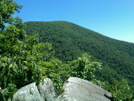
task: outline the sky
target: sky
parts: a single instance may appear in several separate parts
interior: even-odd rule
[[[74,23],[83,27],[87,28],[104,35],[118,40],[125,41],[129,42],[134,43],[134,0],[13,0],[16,1],[19,5],[23,5],[23,7],[20,11],[20,13],[17,13],[13,16],[18,16],[22,18],[24,22],[31,21],[68,21]]]

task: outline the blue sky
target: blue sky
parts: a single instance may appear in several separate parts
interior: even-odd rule
[[[93,30],[102,34],[109,37],[116,39],[134,43],[134,0],[13,0],[15,1],[19,4],[24,6],[23,7],[20,12],[20,13],[14,15],[14,16],[18,16],[22,18],[24,22],[29,21],[57,21],[57,20],[73,22],[74,23],[89,29]]]

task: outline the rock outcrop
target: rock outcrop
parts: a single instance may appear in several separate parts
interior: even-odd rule
[[[61,101],[112,101],[108,98],[112,98],[111,92],[110,94],[108,91],[107,91],[94,84],[91,82],[75,77],[71,77],[64,83],[63,88],[65,90],[62,95],[59,96],[59,99],[61,99]]]
[[[30,84],[22,88],[16,92],[14,96],[13,101],[110,101],[109,97],[110,98],[112,98],[112,94],[107,91],[92,83],[82,79],[75,77],[71,77],[64,83],[63,87],[64,91],[59,97],[55,98],[54,98],[56,94],[55,89],[51,80],[47,78],[46,81],[44,78],[44,83],[42,86],[41,82],[37,87],[35,83]]]
[[[46,79],[44,79],[44,83],[43,86],[41,82],[37,87],[35,83],[30,84],[20,89],[16,92],[14,96],[13,101],[54,101],[54,98],[52,98],[56,95],[54,86],[53,85],[52,81],[48,78]]]

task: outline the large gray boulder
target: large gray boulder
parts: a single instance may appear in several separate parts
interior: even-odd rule
[[[112,98],[112,94],[107,91],[94,84],[93,83],[86,80],[81,79],[76,77],[71,77],[64,83],[63,87],[64,91],[59,97],[55,98],[54,98],[56,94],[55,89],[52,82],[49,78],[45,79],[44,80],[44,84],[40,83],[37,87],[35,83],[32,83],[20,89],[16,92],[14,96],[13,101],[110,101],[110,98]]]
[[[71,77],[64,83],[63,88],[65,91],[58,97],[60,100],[61,101],[111,101],[110,98],[112,98],[111,92],[110,94],[108,91],[107,91],[96,85],[91,82],[75,77]]]
[[[32,83],[20,89],[16,92],[14,96],[13,101],[54,101],[53,97],[56,95],[54,86],[53,85],[52,81],[48,78],[46,79],[44,79],[44,83],[43,86],[41,82],[37,87],[36,84],[37,83]]]

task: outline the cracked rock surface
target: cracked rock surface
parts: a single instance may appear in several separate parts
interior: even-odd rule
[[[32,83],[24,87],[23,87],[16,92],[14,96],[13,101],[54,101],[53,97],[54,97],[56,93],[55,94],[55,89],[52,82],[49,78],[45,79],[44,78],[44,82],[43,86],[41,82],[37,87],[36,84],[37,83]]]
[[[110,100],[112,97],[111,93],[94,84],[93,83],[86,80],[81,79],[76,77],[71,77],[64,83],[63,88],[65,90],[62,95],[59,96],[60,101],[112,101]]]
[[[61,95],[56,98],[54,98],[56,94],[55,89],[53,85],[53,83],[49,78],[45,79],[44,80],[44,84],[40,83],[37,87],[35,83],[32,83],[24,87],[23,87],[16,92],[14,96],[13,101],[111,101],[112,96],[109,92],[94,84],[93,83],[86,80],[81,79],[76,77],[71,77],[64,83],[63,87],[64,91]]]

